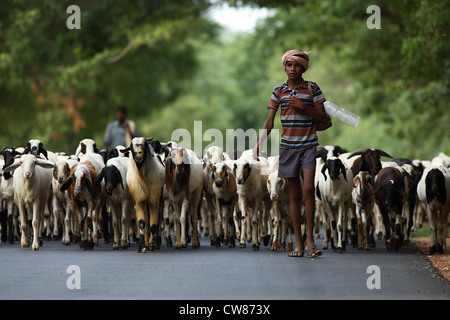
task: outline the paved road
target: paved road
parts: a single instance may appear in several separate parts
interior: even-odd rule
[[[58,241],[45,241],[39,252],[33,252],[29,249],[21,249],[19,244],[0,244],[0,300],[9,299],[196,299],[255,299],[260,300],[297,299],[450,299],[450,282],[439,276],[425,257],[419,254],[416,246],[403,247],[399,253],[387,253],[382,242],[378,240],[376,249],[368,252],[350,248],[343,255],[326,250],[321,258],[288,258],[285,252],[271,252],[269,248],[261,246],[260,252],[253,252],[250,245],[243,249],[223,247],[219,248],[209,247],[209,239],[201,238],[201,248],[194,250],[190,248],[179,250],[166,247],[164,243],[158,252],[136,253],[137,246],[134,242],[129,250],[112,251],[112,246],[101,243],[92,251],[80,251],[77,245],[64,246]],[[368,290],[366,283],[371,274],[367,273],[367,268],[372,265],[380,266],[381,289]],[[66,283],[71,274],[66,271],[71,264],[80,267],[80,289],[68,290]]]

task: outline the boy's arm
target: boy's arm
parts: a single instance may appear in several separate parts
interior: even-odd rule
[[[317,110],[311,107],[305,105],[301,99],[296,97],[295,97],[290,96],[288,100],[289,103],[292,107],[300,109],[313,118],[318,123],[326,123],[329,121],[329,117],[324,108],[323,103],[316,105]]]
[[[105,134],[104,141],[104,147],[107,151],[110,145],[112,141],[111,126],[112,125],[108,124]]]
[[[255,160],[258,156],[260,151],[260,146],[264,141],[270,133],[274,125],[274,121],[277,110],[270,108],[269,107],[269,111],[268,116],[264,124],[262,129],[263,129],[258,140],[257,144],[253,151]]]

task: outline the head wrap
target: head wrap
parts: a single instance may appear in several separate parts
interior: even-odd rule
[[[285,67],[287,62],[292,61],[296,62],[302,65],[305,72],[308,68],[308,63],[310,58],[311,52],[311,51],[307,52],[303,52],[299,50],[288,50],[283,56],[281,60],[283,67],[284,65]]]

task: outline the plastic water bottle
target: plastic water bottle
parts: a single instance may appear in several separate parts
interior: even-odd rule
[[[331,116],[332,116],[345,123],[351,126],[356,127],[359,125],[360,120],[360,116],[357,115],[345,109],[340,107],[332,102],[326,101],[324,104],[325,111]]]

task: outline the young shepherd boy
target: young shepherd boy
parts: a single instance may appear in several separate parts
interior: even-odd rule
[[[302,257],[306,251],[307,256],[315,258],[323,254],[316,248],[313,235],[315,208],[314,182],[316,161],[316,147],[318,143],[316,132],[316,124],[328,123],[330,119],[326,113],[323,104],[326,101],[317,83],[305,81],[301,75],[307,70],[311,52],[306,53],[299,50],[289,50],[282,56],[282,63],[288,79],[285,83],[274,88],[268,107],[269,111],[267,119],[264,124],[262,133],[254,150],[255,157],[259,154],[261,145],[273,127],[276,111],[281,107],[282,138],[280,148],[278,176],[286,179],[289,188],[290,202],[290,211],[294,228],[296,242],[294,250],[287,255],[291,257]],[[302,237],[301,227],[302,219],[300,211],[302,196],[304,196],[307,228],[306,247]],[[300,170],[302,170],[303,178],[303,195],[301,193]]]

